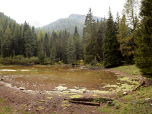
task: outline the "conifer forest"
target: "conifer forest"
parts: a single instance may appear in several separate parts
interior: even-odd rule
[[[113,15],[111,12],[112,8],[109,8],[108,17],[109,18],[95,19],[94,18],[91,7],[85,17],[85,21],[81,32],[79,29],[83,26],[71,26],[72,33],[65,25],[64,29],[59,29],[50,31],[44,28],[46,27],[39,28],[31,27],[26,21],[22,24],[19,24],[14,20],[7,16],[1,12],[0,15],[0,56],[1,54],[0,63],[3,64],[24,64],[22,65],[31,64],[53,64],[57,63],[70,64],[79,64],[83,60],[84,64],[89,64],[94,66],[98,64],[102,64],[105,68],[109,68],[125,64],[135,64],[139,67],[141,71],[143,76],[148,77],[152,77],[152,0],[142,0],[139,13],[138,15],[137,11],[135,6],[138,6],[137,0],[127,0],[124,6],[121,18],[118,12],[114,20]]]

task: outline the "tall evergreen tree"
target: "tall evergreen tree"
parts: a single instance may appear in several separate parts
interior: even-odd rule
[[[44,42],[44,47],[45,53],[47,57],[50,57],[50,45],[48,33],[45,33]]]
[[[10,45],[11,47],[12,34],[10,29],[8,25],[7,28],[6,28],[4,37],[2,41],[2,55],[3,57],[7,57],[11,56],[11,50],[12,52]]]
[[[43,63],[44,65],[44,60],[45,56],[44,53],[45,55],[44,48],[44,37],[43,32],[44,31],[40,30],[38,36],[38,57],[40,60],[42,65]]]
[[[66,51],[68,37],[71,35],[67,32],[66,28],[63,35],[62,48],[62,59],[64,63],[68,63],[67,58],[67,49]]]
[[[137,5],[138,7],[138,0],[126,0],[126,2],[124,6],[124,12],[126,15],[126,22],[128,25],[129,26],[128,31],[130,32],[128,32],[129,34],[127,38],[126,36],[126,40],[125,38],[126,42],[125,45],[127,49],[127,53],[130,55],[127,55],[127,61],[125,62],[130,63],[134,63],[134,52],[136,44],[135,43],[136,32],[136,28],[138,24],[137,12],[138,8]]]
[[[139,27],[138,33],[138,37],[136,39],[136,43],[137,47],[136,51],[135,56],[136,65],[139,67],[141,72],[143,76],[150,78],[152,78],[152,4],[151,0],[143,0],[142,3],[141,10],[140,14],[142,19],[141,21],[141,25]]]
[[[67,54],[67,60],[69,64],[73,64],[75,61],[76,60],[75,55],[75,46],[74,41],[71,35],[70,35],[67,42],[67,48],[66,46]]]
[[[82,59],[83,53],[82,45],[81,40],[79,34],[77,30],[77,27],[75,27],[75,30],[73,38],[75,47],[75,52],[76,60],[78,60]]]
[[[18,40],[19,50],[18,48],[19,52],[18,51],[19,55],[24,55],[24,41],[23,32],[24,34],[23,30],[23,26],[20,26],[20,39]]]
[[[101,20],[101,23],[100,21],[99,26],[97,32],[97,49],[96,47],[97,52],[98,56],[97,54],[97,59],[98,61],[102,61],[103,59],[103,51],[102,46],[103,48],[103,43],[104,35],[106,27],[106,22]]]
[[[12,40],[13,38],[13,55],[19,55],[19,42],[18,42],[21,36],[20,32],[20,28],[18,24],[16,24],[13,36]]]
[[[109,9],[109,17],[107,21],[107,25],[105,33],[105,36],[103,42],[103,63],[105,67],[111,67],[119,65],[121,61],[120,60],[118,55],[120,54],[118,50],[120,45],[119,44],[117,41],[116,36],[116,26],[113,20],[113,19],[110,8]]]
[[[32,26],[33,39],[33,44],[34,52],[34,56],[37,56],[37,35],[36,35],[34,26]],[[48,43],[49,43],[49,42],[48,41]]]
[[[83,39],[84,53],[85,53],[86,44],[87,46],[89,42],[90,42],[91,38],[94,33],[94,26],[93,28],[95,20],[94,21],[92,13],[91,8],[90,8],[88,13],[85,19],[85,21],[83,31]]]
[[[117,36],[118,42],[120,43],[120,47],[119,50],[121,51],[122,55],[123,56],[126,63],[131,63],[132,61],[132,53],[134,52],[131,52],[132,47],[130,46],[133,46],[128,43],[129,32],[129,28],[127,23],[126,22],[126,17],[124,13],[122,17],[123,18],[121,18],[118,26],[119,26],[118,30],[119,34]]]
[[[26,57],[30,57],[34,56],[34,47],[35,45],[34,36],[31,29],[27,29],[24,33],[25,42],[24,46],[25,50],[25,55]]]

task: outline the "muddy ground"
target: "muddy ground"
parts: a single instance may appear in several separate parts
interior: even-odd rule
[[[94,106],[79,104],[71,103],[66,99],[69,99],[73,97],[86,97],[84,98],[96,97],[100,96],[101,97],[107,97],[111,98],[115,96],[115,94],[103,94],[85,93],[65,93],[67,94],[60,92],[37,92],[31,91],[21,90],[18,88],[9,87],[5,82],[5,80],[1,80],[0,83],[0,96],[4,101],[3,105],[11,107],[14,110],[14,114],[21,114],[24,112],[26,112],[40,114],[44,113],[49,114],[91,114],[97,114],[101,113],[96,109],[101,107],[105,104],[100,104],[100,106]],[[132,76],[118,71],[117,71],[109,69],[105,69],[105,71],[108,71],[121,74],[121,75],[130,76]]]

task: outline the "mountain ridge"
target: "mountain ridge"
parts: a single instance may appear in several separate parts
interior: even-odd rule
[[[74,32],[75,27],[76,25],[79,33],[81,37],[82,36],[84,24],[85,22],[86,15],[76,14],[70,14],[69,17],[65,18],[62,18],[58,19],[55,21],[49,24],[42,27],[38,27],[37,30],[39,31],[41,28],[43,32],[48,32],[52,33],[53,29],[55,31],[59,30],[63,30],[65,29],[71,33],[72,35]],[[100,22],[101,18],[103,21],[103,18],[95,16],[93,16],[93,17],[96,22],[98,18]]]

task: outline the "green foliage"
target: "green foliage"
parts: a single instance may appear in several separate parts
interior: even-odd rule
[[[112,69],[117,70],[121,72],[122,72],[133,75],[140,75],[140,71],[138,70],[141,70],[137,67],[135,66],[137,65],[124,65],[126,66],[121,66],[112,68]]]
[[[12,39],[12,34],[10,29],[8,25],[6,31],[5,29],[5,34],[3,39],[2,40],[2,56],[5,57],[9,57],[11,54],[12,51],[11,48],[12,41],[11,43]]]
[[[142,0],[141,12],[141,14],[140,12],[142,18],[141,23],[140,27],[139,25],[138,33],[138,37],[136,39],[136,44],[137,46],[135,56],[136,65],[139,67],[142,74],[144,76],[148,78],[152,78],[152,50],[151,52],[152,48],[152,15],[150,15],[152,11],[152,5],[150,0],[144,0],[143,2]]]
[[[26,57],[30,57],[34,56],[34,47],[36,44],[35,43],[33,34],[31,29],[27,29],[24,33],[25,43],[24,48],[25,46],[25,55]]]
[[[43,63],[44,65],[44,57],[45,59],[44,52],[44,38],[43,31],[41,29],[38,36],[38,57],[40,60],[42,65]]]
[[[35,57],[28,58],[24,58],[24,56],[22,55],[17,55],[17,56],[2,58],[0,58],[0,63],[3,64],[7,65],[11,64],[16,65],[30,65],[33,64],[31,65],[35,64],[39,64],[40,62],[39,58]]]
[[[67,49],[66,47],[67,51],[67,60],[69,64],[73,64],[74,63],[76,59],[75,52],[75,46],[74,41],[71,35],[68,39],[67,44]]]
[[[79,34],[77,30],[77,27],[75,27],[75,29],[74,36],[73,36],[75,48],[76,48],[75,51],[76,60],[79,60],[83,58],[83,53],[82,44]]]
[[[95,19],[94,21],[92,13],[91,8],[90,8],[88,13],[85,19],[85,21],[83,31],[83,40],[84,50],[84,54],[86,51],[86,47],[91,40],[91,36],[92,38],[94,33],[92,32],[94,32],[93,28],[94,30],[94,25]]]
[[[105,35],[103,43],[103,63],[105,67],[111,67],[120,65],[121,61],[120,56],[120,52],[118,50],[120,45],[119,44],[116,38],[117,29],[116,28],[116,24],[114,23],[112,15],[110,9],[109,10],[109,17],[107,21],[107,27],[105,33]]]
[[[19,50],[20,46],[19,48],[19,42],[18,42],[21,36],[20,32],[20,28],[18,24],[16,24],[15,27],[14,33],[12,38],[13,40],[13,55],[18,55],[19,54]]]
[[[47,33],[45,33],[44,42],[44,50],[47,57],[50,57],[50,46],[49,37]]]

